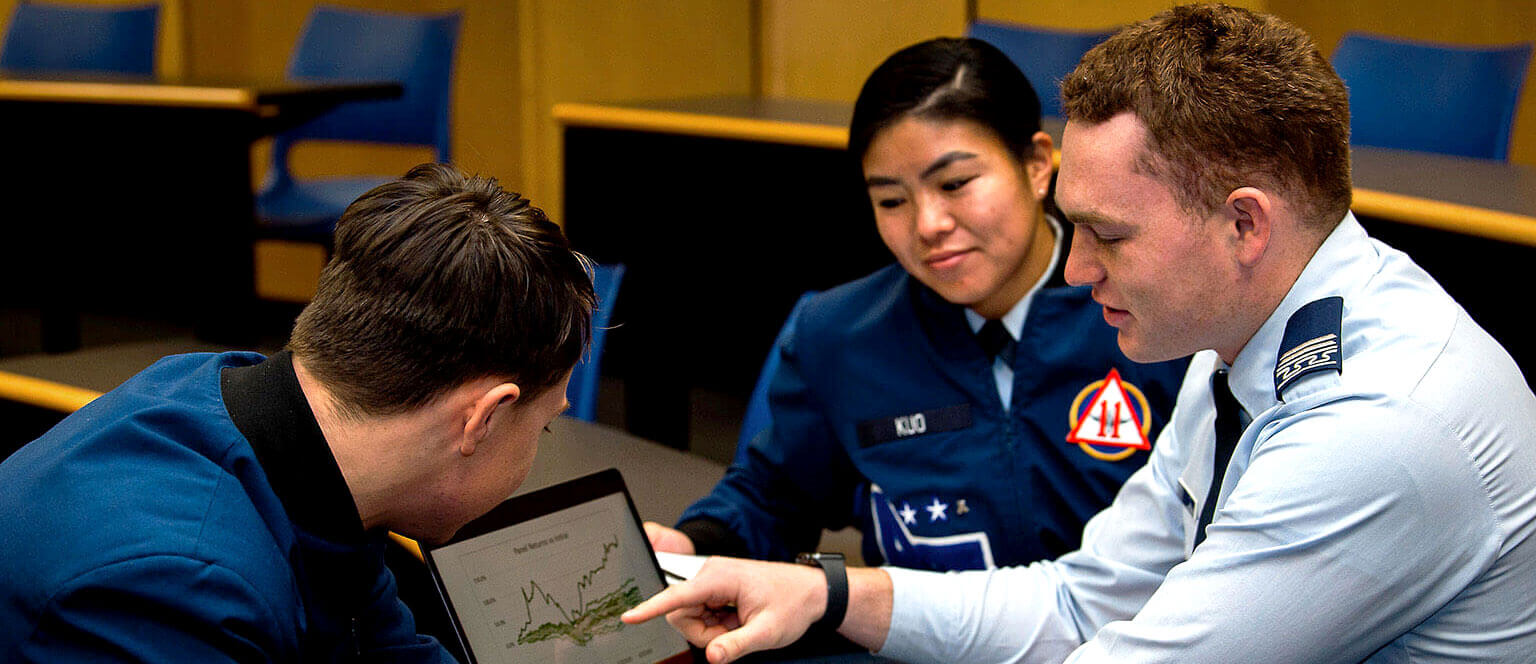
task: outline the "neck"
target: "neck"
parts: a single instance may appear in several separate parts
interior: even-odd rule
[[[332,394],[307,368],[296,355],[292,361],[296,377],[313,414],[347,484],[365,529],[371,530],[384,524],[389,517],[384,507],[389,504],[387,499],[398,487],[387,481],[389,475],[378,461],[390,457],[376,452],[384,440],[376,435],[383,433],[376,424],[362,422],[341,413]]]
[[[1275,312],[1296,283],[1325,238],[1313,240],[1309,235],[1289,247],[1279,246],[1274,248],[1274,260],[1261,262],[1244,280],[1248,288],[1238,289],[1232,308],[1233,314],[1230,320],[1242,322],[1230,328],[1239,331],[1230,344],[1216,346],[1220,359],[1229,365],[1233,365],[1252,339]]]

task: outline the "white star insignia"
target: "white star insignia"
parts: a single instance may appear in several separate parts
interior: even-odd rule
[[[900,514],[904,523],[909,524],[917,524],[916,512],[908,503],[904,502]]]
[[[930,522],[941,520],[947,520],[946,512],[948,504],[941,502],[936,496],[932,504],[925,506],[925,508],[929,513]]]

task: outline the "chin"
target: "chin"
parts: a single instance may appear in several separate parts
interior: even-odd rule
[[[932,289],[942,298],[949,303],[973,309],[984,299],[983,295],[971,291],[971,289],[964,289],[955,287],[941,289],[937,288]]]
[[[1129,359],[1135,362],[1144,364],[1158,362],[1169,358],[1163,357],[1153,349],[1149,348],[1125,330],[1120,330],[1117,336],[1118,345],[1124,355]]]
[[[940,296],[945,301],[962,306],[970,306],[980,299],[979,295],[973,292],[975,290],[955,279],[940,279],[930,271],[916,272],[908,270],[909,275]]]
[[[1122,330],[1117,337],[1118,344],[1123,354],[1129,359],[1136,363],[1145,364],[1155,363],[1179,359],[1192,355],[1194,351],[1186,351],[1175,348],[1159,347],[1144,342],[1139,342]]]
[[[423,541],[436,545],[439,545],[448,541],[454,537],[469,521],[464,521],[463,523],[459,523],[441,531],[435,532]]]

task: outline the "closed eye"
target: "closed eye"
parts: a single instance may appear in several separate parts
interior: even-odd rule
[[[957,191],[976,178],[976,176],[968,176],[966,177],[953,179],[944,182],[940,185],[942,190],[946,192],[952,192]]]
[[[1122,237],[1104,234],[1090,227],[1090,232],[1100,244],[1113,244],[1119,242],[1125,238]]]
[[[1105,220],[1095,215],[1063,215],[1081,232],[1086,232],[1097,244],[1112,245],[1128,238],[1130,229],[1119,223]]]

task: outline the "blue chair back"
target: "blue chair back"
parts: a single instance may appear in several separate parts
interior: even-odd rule
[[[1530,43],[1491,47],[1462,47],[1353,33],[1344,35],[1332,57],[1332,64],[1349,89],[1351,116],[1351,143],[1356,144],[1507,161],[1514,116],[1533,49]]]
[[[386,13],[325,7],[313,10],[296,46],[287,73],[293,80],[352,81],[397,81],[403,85],[403,95],[397,99],[343,104],[311,121],[274,137],[271,183],[288,183],[287,153],[294,142],[303,138],[433,146],[438,162],[451,163],[450,103],[455,51],[460,22],[460,14],[424,15]]]
[[[1084,53],[1113,34],[1114,30],[1104,31],[1065,31],[1039,28],[1000,22],[978,21],[970,25],[968,36],[988,42],[1006,54],[1029,79],[1041,101],[1042,116],[1061,116],[1060,82],[1076,67]]]
[[[573,370],[567,389],[567,398],[571,406],[566,414],[571,417],[589,422],[595,420],[598,385],[600,376],[600,363],[607,330],[626,268],[623,264],[593,266],[594,291],[597,297],[597,303],[592,316],[591,344],[588,352]]]
[[[771,417],[768,401],[768,390],[780,362],[780,346],[794,333],[797,320],[805,305],[818,291],[808,291],[802,294],[792,309],[770,349],[750,396],[739,434],[738,441],[738,454],[759,433],[768,427],[771,422]]]
[[[17,5],[9,23],[0,57],[0,68],[21,71],[53,71],[114,73],[153,76],[159,5],[121,7],[38,4],[23,1]]]

